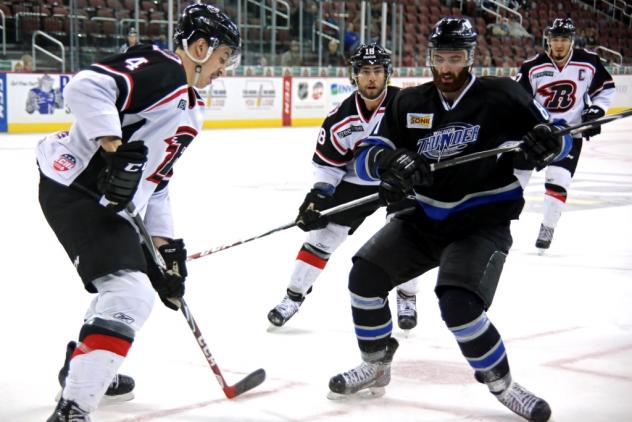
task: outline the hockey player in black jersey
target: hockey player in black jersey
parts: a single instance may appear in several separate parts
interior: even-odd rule
[[[610,105],[615,92],[615,85],[611,76],[603,65],[598,55],[583,49],[573,49],[576,29],[571,18],[559,18],[554,20],[547,32],[548,50],[524,62],[516,79],[524,89],[546,108],[553,117],[563,119],[569,124],[573,125],[604,116]],[[573,147],[565,159],[550,164],[545,171],[545,189],[543,219],[535,246],[542,251],[548,249],[552,241],[554,230],[557,225],[566,202],[568,191],[578,163],[583,143],[582,136],[587,139],[600,134],[600,128],[596,128],[577,136],[573,141]],[[516,174],[525,187],[532,172],[527,164],[518,160]]]
[[[392,69],[390,53],[377,43],[360,45],[350,57],[351,79],[358,89],[327,115],[320,130],[312,163],[314,167],[314,184],[301,206],[296,220],[299,227],[308,233],[307,238],[299,251],[286,293],[280,304],[268,312],[268,319],[274,326],[282,326],[296,313],[334,251],[359,227],[366,217],[372,214],[381,205],[377,202],[334,215],[330,218],[321,217],[319,211],[377,192],[379,182],[362,180],[353,171],[352,161],[355,148],[379,124],[386,108],[400,88],[387,86]],[[398,322],[401,329],[410,330],[417,325],[416,296],[417,280],[411,280],[398,288],[397,300],[398,308]]]
[[[388,201],[395,201],[408,194],[414,194],[418,205],[413,212],[398,214],[371,238],[354,256],[349,278],[349,286],[355,331],[363,362],[357,367],[332,377],[329,383],[332,399],[366,390],[379,395],[390,381],[390,366],[399,343],[391,337],[392,323],[387,298],[390,290],[404,281],[438,267],[436,290],[442,317],[479,382],[484,383],[501,403],[525,419],[540,422],[548,420],[551,412],[548,404],[512,380],[506,351],[501,336],[489,319],[486,312],[492,302],[506,256],[511,246],[510,220],[518,218],[524,203],[521,186],[513,173],[512,156],[495,156],[432,172],[429,164],[467,154],[495,148],[507,140],[523,140],[523,151],[528,160],[539,167],[564,156],[569,139],[555,135],[547,112],[511,79],[490,77],[477,78],[470,72],[476,43],[476,35],[467,19],[447,17],[440,20],[434,27],[429,38],[428,65],[432,68],[433,82],[401,90],[387,109],[380,127],[357,148],[355,164],[358,176],[364,180],[381,180],[380,193]]]
[[[210,5],[194,4],[183,9],[175,35],[176,51],[171,53],[148,45],[133,46],[123,54],[105,59],[76,74],[65,88],[65,98],[76,119],[69,131],[52,134],[40,141],[37,148],[37,160],[40,171],[39,201],[44,215],[75,267],[86,290],[96,295],[84,316],[77,342],[69,343],[64,365],[59,375],[63,388],[58,404],[48,422],[86,422],[104,396],[118,396],[133,390],[133,379],[116,375],[138,332],[149,316],[155,302],[155,292],[167,307],[178,311],[187,273],[184,241],[174,237],[168,185],[174,164],[202,128],[204,103],[197,89],[205,87],[239,60],[240,36],[238,28],[227,15]],[[136,229],[124,209],[132,204],[143,219],[147,229],[168,270],[163,274],[145,252]]]

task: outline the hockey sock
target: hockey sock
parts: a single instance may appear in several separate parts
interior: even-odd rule
[[[88,412],[94,411],[108,388],[129,350],[133,340],[133,333],[126,325],[116,322],[96,318],[83,325],[80,334],[80,341],[72,355],[69,367],[69,371],[62,395],[64,399],[75,401],[80,407]]]
[[[393,325],[388,300],[388,294],[391,287],[390,280],[387,273],[379,267],[361,258],[355,261],[349,276],[349,288],[351,297],[352,313],[358,344],[363,356],[368,358],[377,352],[385,349],[392,332]]]
[[[544,211],[542,224],[547,227],[551,228],[555,228],[560,218],[567,199],[567,192],[565,188],[554,184],[547,183],[545,186]]]
[[[493,393],[498,393],[507,387],[502,383],[494,383],[507,375],[509,371],[509,366],[504,345],[499,333],[488,318],[480,299],[472,293],[465,290],[452,288],[442,292],[439,302],[443,319],[448,327],[455,337],[462,353],[476,373],[476,378],[481,382],[486,383]]]
[[[293,291],[305,295],[314,283],[325,267],[329,259],[330,254],[323,251],[308,243],[304,243],[301,248],[296,258],[294,270],[292,274],[288,288]]]

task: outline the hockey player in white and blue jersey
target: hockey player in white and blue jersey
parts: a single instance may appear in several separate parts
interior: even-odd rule
[[[364,220],[381,206],[378,202],[372,203],[333,215],[329,218],[321,217],[319,211],[375,193],[379,182],[363,180],[356,175],[353,168],[353,154],[358,144],[368,136],[380,122],[386,109],[399,90],[399,87],[387,86],[392,72],[391,54],[376,42],[359,46],[350,57],[351,79],[358,89],[328,114],[321,127],[312,160],[314,171],[314,183],[300,207],[296,225],[308,232],[306,240],[299,250],[285,295],[281,302],[268,312],[268,319],[274,326],[283,326],[297,311],[336,249],[361,225]],[[413,279],[401,285],[397,291],[398,324],[403,330],[409,330],[417,326],[417,312],[416,303],[417,281]],[[391,213],[407,205],[403,202],[388,208]]]
[[[610,105],[615,92],[615,85],[611,76],[603,65],[598,55],[583,49],[574,49],[575,26],[571,18],[557,18],[547,30],[548,51],[540,54],[524,62],[517,77],[517,81],[530,94],[555,118],[565,120],[567,124],[572,125],[604,116]],[[548,249],[552,241],[554,230],[557,225],[566,202],[568,191],[578,163],[583,143],[582,136],[587,140],[599,134],[601,129],[598,127],[577,135],[573,142],[573,147],[565,159],[552,163],[546,169],[543,219],[535,246],[542,251]],[[525,187],[531,174],[529,166],[518,160],[516,174]]]
[[[506,257],[512,244],[510,221],[518,218],[524,204],[521,185],[513,174],[513,159],[511,155],[494,156],[432,172],[429,164],[468,154],[495,148],[507,140],[523,139],[523,151],[527,159],[539,167],[564,156],[570,143],[570,138],[557,136],[545,110],[510,78],[476,77],[470,72],[473,61],[477,35],[467,19],[448,17],[440,20],[433,29],[429,38],[428,66],[432,69],[433,81],[411,88],[402,89],[387,109],[379,128],[358,147],[356,154],[356,172],[362,179],[381,181],[380,194],[389,202],[398,200],[405,195],[414,195],[418,206],[411,212],[397,215],[371,238],[354,256],[349,278],[353,323],[363,363],[357,367],[332,377],[328,385],[335,398],[367,390],[378,395],[390,382],[390,368],[398,343],[392,336],[392,322],[387,300],[389,291],[404,281],[438,267],[435,291],[442,317],[479,382],[486,384],[492,394],[507,408],[530,421],[543,422],[549,419],[551,412],[548,403],[512,380],[507,353],[500,334],[486,314],[492,303]]]
[[[174,237],[168,185],[175,163],[202,128],[204,104],[197,90],[205,87],[239,59],[240,37],[238,28],[227,15],[210,5],[194,4],[183,9],[174,38],[177,46],[175,53],[148,46],[134,46],[123,54],[107,58],[79,72],[65,88],[65,99],[76,119],[69,132],[54,133],[39,142],[37,149],[37,160],[40,171],[39,200],[44,215],[80,276],[84,288],[95,296],[83,318],[77,342],[69,342],[65,364],[59,375],[63,388],[57,407],[46,422],[87,422],[103,397],[120,395],[122,385],[128,394],[134,386],[132,378],[119,376],[117,372],[154,305],[155,291],[166,306],[177,311],[183,292],[187,274],[184,241]],[[162,273],[151,258],[147,258],[139,236],[123,210],[130,204],[139,212],[168,270]]]

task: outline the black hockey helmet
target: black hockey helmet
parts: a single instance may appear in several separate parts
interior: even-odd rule
[[[392,72],[392,64],[391,53],[383,47],[377,43],[361,44],[353,53],[349,59],[349,63],[352,69],[352,81],[357,76],[362,66],[369,65],[382,65],[386,74],[387,81]]]
[[[576,28],[571,18],[557,18],[553,21],[552,25],[547,28],[547,33],[549,37],[553,37],[557,36],[562,37],[568,37],[573,38],[576,31]]]
[[[230,59],[229,68],[239,64],[241,49],[241,39],[240,32],[237,26],[229,16],[217,8],[211,5],[200,3],[196,3],[188,6],[183,10],[178,22],[174,35],[174,40],[177,47],[181,47],[188,53],[188,44],[198,39],[202,38],[208,41],[211,54],[213,49],[221,45],[225,45],[232,48],[233,52]]]
[[[429,49],[428,65],[430,66],[430,61],[433,50],[437,49],[448,50],[466,50],[468,55],[467,60],[468,65],[472,65],[477,39],[477,35],[468,19],[460,17],[444,17],[437,22],[434,26],[429,37],[428,45]]]

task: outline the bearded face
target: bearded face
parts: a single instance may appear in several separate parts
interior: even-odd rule
[[[383,65],[365,65],[360,68],[355,80],[360,94],[364,99],[371,100],[377,99],[384,91],[387,81],[387,77]]]
[[[458,92],[468,80],[470,61],[467,50],[437,50],[431,52],[430,63],[434,83],[440,91],[447,93]]]

